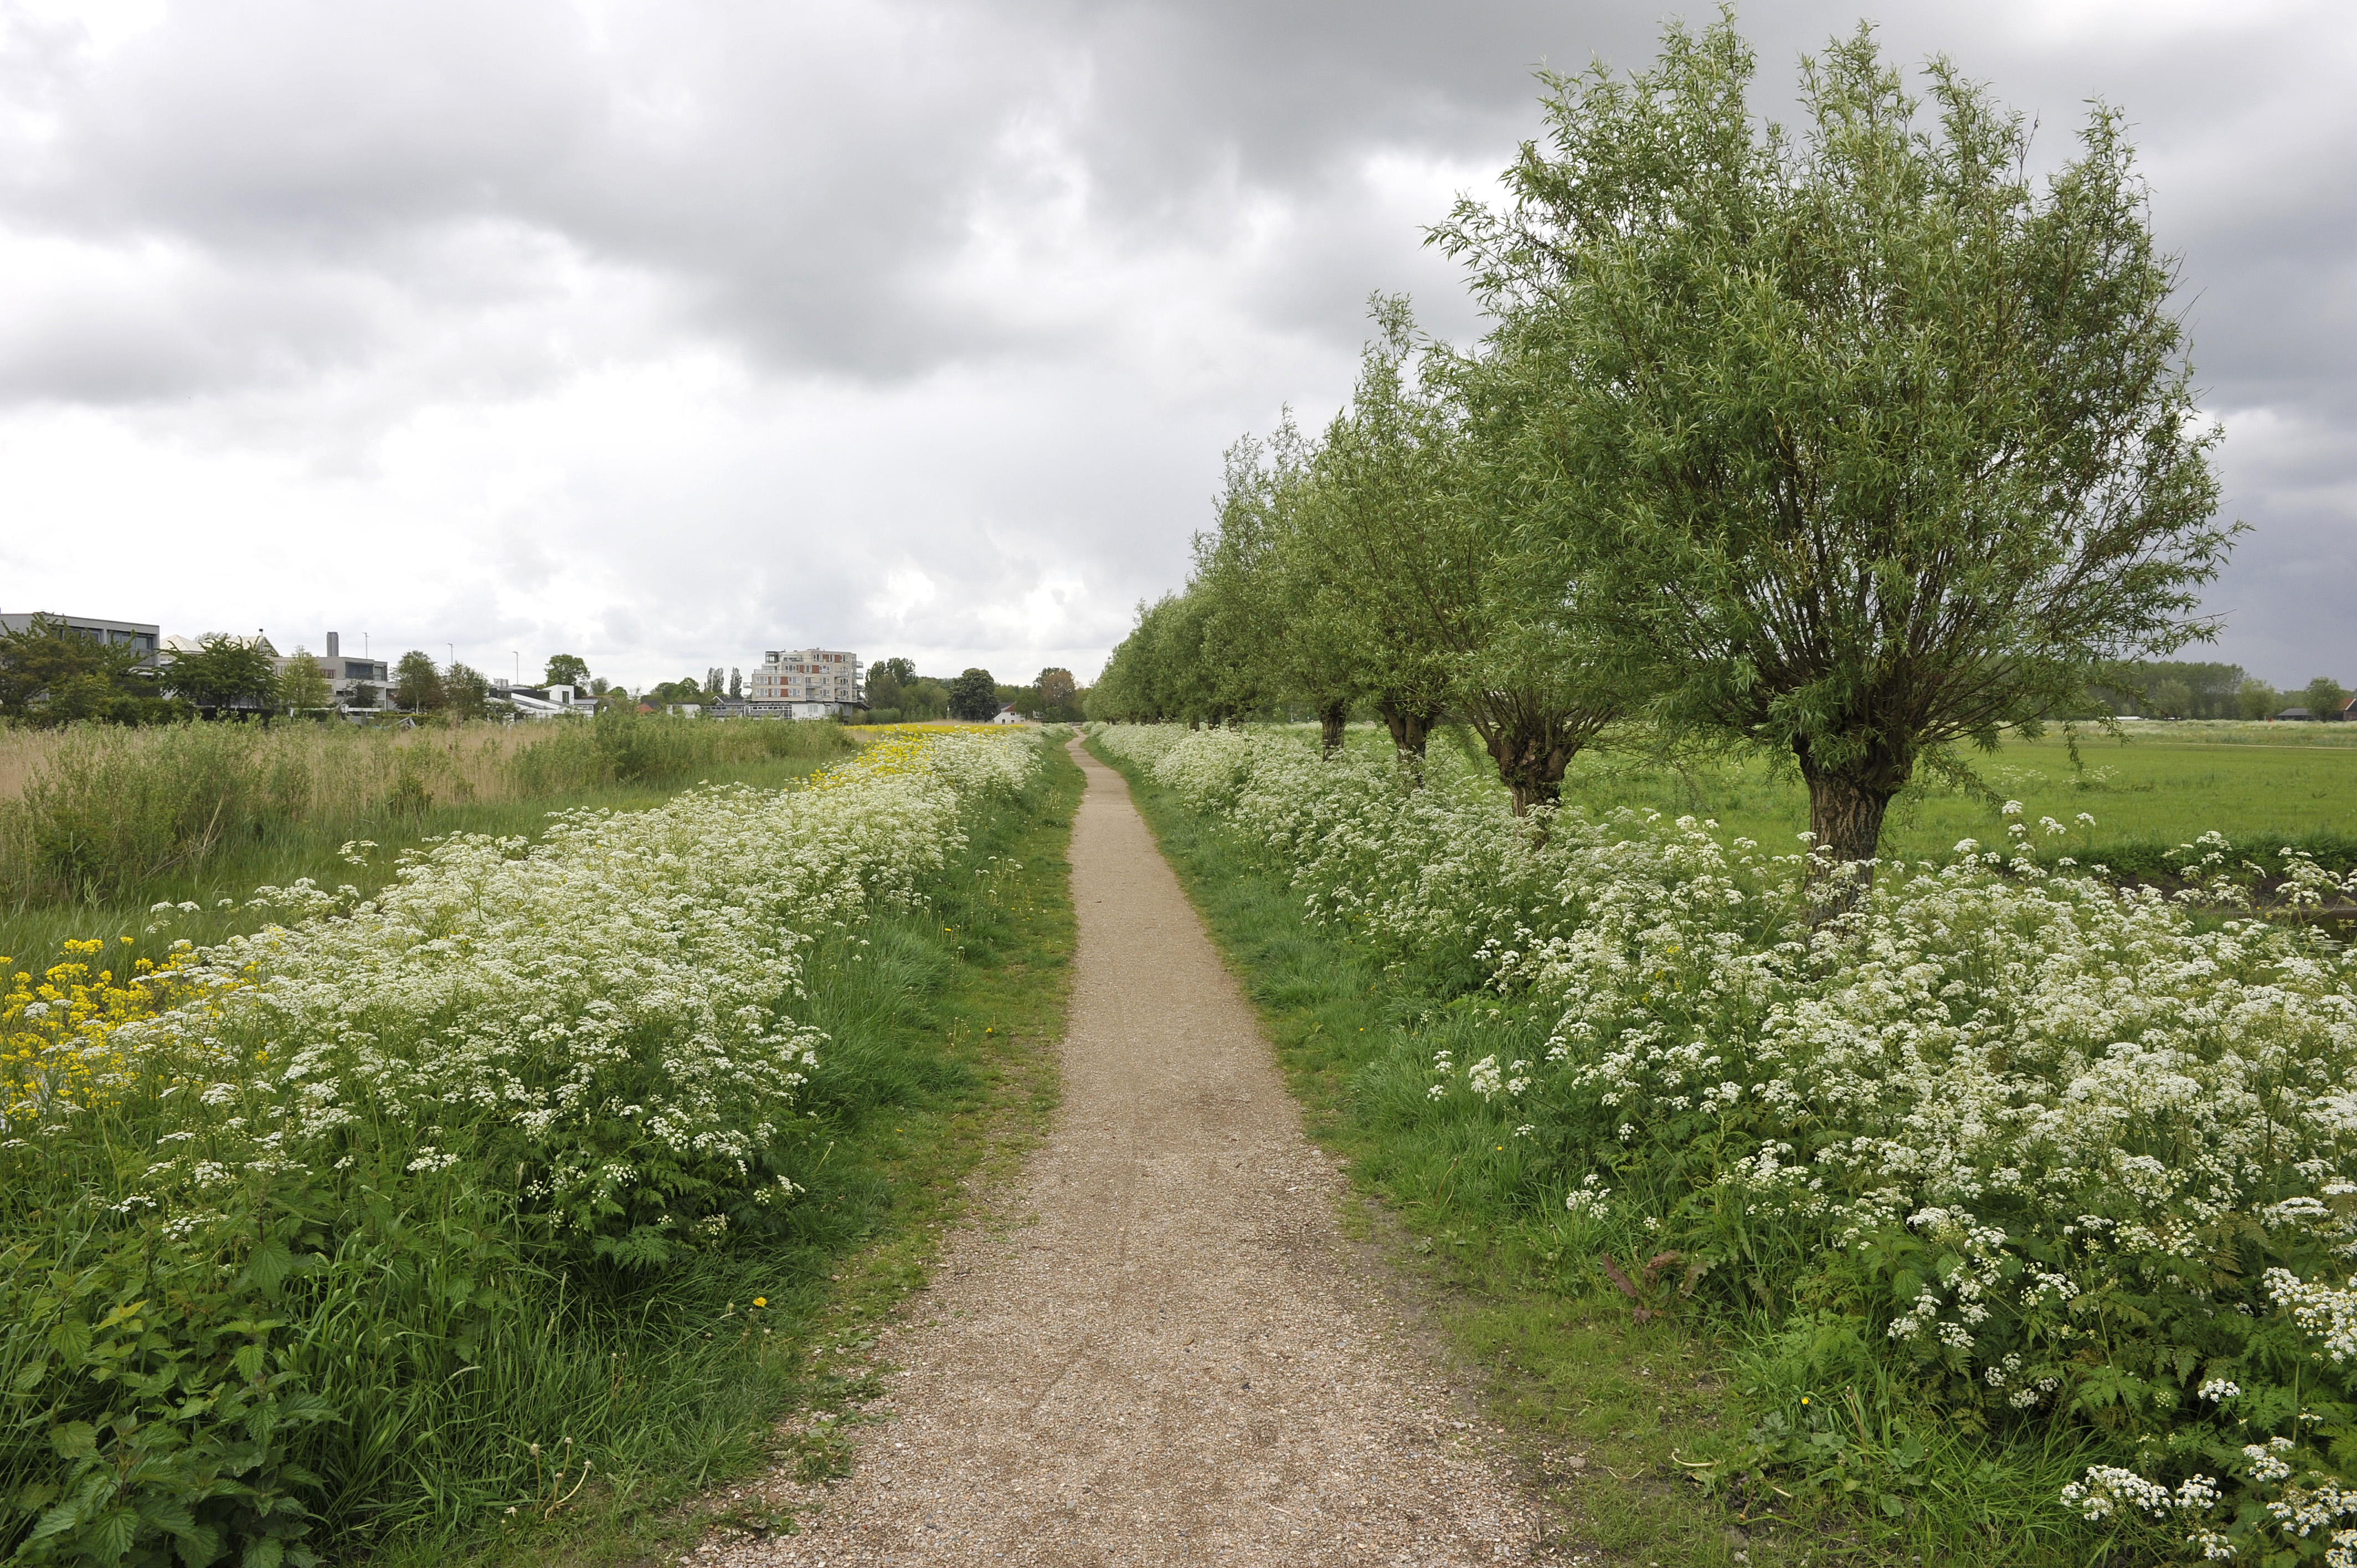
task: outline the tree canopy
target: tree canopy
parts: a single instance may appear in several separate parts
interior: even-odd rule
[[[2078,700],[2099,665],[2205,636],[2195,596],[2221,565],[2234,531],[2214,522],[2213,431],[2199,419],[2172,293],[2175,264],[2158,251],[2119,113],[2098,105],[2082,128],[2077,153],[2041,183],[2027,173],[2028,126],[1943,59],[1929,64],[1929,105],[1908,94],[1866,27],[1803,65],[1800,134],[1768,126],[1748,106],[1754,56],[1725,18],[1697,35],[1673,23],[1651,71],[1546,77],[1545,131],[1505,174],[1511,206],[1462,205],[1436,238],[1466,263],[1495,327],[1487,344],[1495,372],[1527,390],[1519,434],[1523,517],[1583,584],[1595,628],[1652,690],[1654,713],[1674,727],[1787,749],[1809,784],[1817,841],[1843,861],[1872,856],[1886,804],[1917,769]]]
[[[257,639],[248,639],[218,631],[200,638],[197,649],[178,653],[160,677],[174,693],[200,708],[218,711],[244,706],[265,709],[275,701],[277,679],[273,658]]]
[[[590,671],[586,660],[570,653],[550,655],[545,663],[544,679],[544,684],[586,687],[590,680]]]
[[[421,650],[412,650],[402,655],[393,667],[393,693],[396,705],[414,713],[437,712],[446,704],[447,697],[441,673],[430,657]]]
[[[1042,669],[1034,683],[1037,693],[1038,716],[1047,722],[1074,722],[1081,717],[1077,683],[1071,671],[1059,666]]]
[[[453,661],[443,673],[442,682],[445,713],[448,718],[457,721],[482,719],[490,715],[491,683],[483,673],[462,662]]]
[[[702,706],[710,703],[711,696],[702,681],[693,676],[684,676],[676,680],[658,683],[644,693],[641,701],[658,707],[678,704]]]
[[[987,670],[969,667],[952,682],[948,690],[947,703],[949,716],[955,719],[977,722],[990,720],[997,714],[999,708],[995,682]]]
[[[334,700],[332,685],[314,655],[298,644],[279,671],[275,693],[277,703],[296,714],[328,709]]]

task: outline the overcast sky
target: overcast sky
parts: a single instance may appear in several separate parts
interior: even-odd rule
[[[1668,6],[1647,4],[1007,0],[1004,3],[350,0],[0,0],[0,606],[160,622],[168,632],[265,628],[283,650],[340,629],[350,649],[456,654],[496,675],[564,650],[632,685],[812,643],[1023,680],[1054,663],[1091,679],[1135,604],[1183,581],[1189,534],[1208,522],[1222,447],[1292,404],[1317,424],[1347,392],[1370,290],[1409,290],[1428,326],[1460,339],[1480,330],[1450,266],[1420,242],[1458,191],[1481,192],[1537,120],[1531,68],[1645,62]],[[2040,156],[2061,159],[2091,97],[2133,117],[2164,242],[2179,253],[2204,402],[2223,424],[2227,508],[2254,526],[2210,602],[2226,621],[2218,653],[2281,685],[2357,672],[2357,27],[2347,1],[1999,0],[1975,6],[1890,4],[1868,12],[1901,59],[1944,52],[2040,123]],[[1743,8],[1769,104],[1790,94],[1797,55],[1857,23],[1857,5],[1790,0]]]

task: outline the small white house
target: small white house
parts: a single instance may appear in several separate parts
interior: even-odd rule
[[[1012,705],[1008,704],[1002,707],[991,722],[999,725],[1017,725],[1027,722],[1017,713]]]

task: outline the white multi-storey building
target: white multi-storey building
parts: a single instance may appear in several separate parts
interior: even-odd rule
[[[850,717],[865,705],[862,663],[852,652],[810,649],[766,651],[763,663],[747,673],[742,698],[752,714],[794,718]]]

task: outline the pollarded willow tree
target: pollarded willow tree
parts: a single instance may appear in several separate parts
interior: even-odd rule
[[[1326,754],[1341,746],[1349,707],[1360,694],[1355,628],[1349,608],[1351,596],[1329,557],[1303,544],[1303,531],[1311,517],[1314,449],[1295,426],[1289,412],[1267,440],[1247,435],[1229,449],[1216,535],[1198,540],[1198,573],[1189,591],[1211,597],[1204,655],[1215,662],[1253,665],[1253,674],[1239,681],[1257,701],[1240,705],[1244,713],[1275,700],[1300,700],[1318,714]]]
[[[1296,529],[1287,541],[1296,576],[1318,585],[1309,627],[1341,650],[1356,690],[1384,721],[1402,763],[1419,770],[1431,731],[1445,714],[1451,687],[1451,660],[1417,600],[1427,561],[1437,548],[1449,479],[1448,427],[1406,392],[1402,368],[1408,350],[1389,335],[1366,348],[1352,401],[1332,419],[1311,461]]]
[[[1490,357],[1545,391],[1521,428],[1534,518],[1589,596],[1599,633],[1646,670],[1670,722],[1790,748],[1808,785],[1816,842],[1843,862],[1872,857],[1887,805],[1917,770],[2064,707],[2104,660],[2169,650],[2207,634],[2195,595],[2222,564],[2234,531],[2214,521],[2217,490],[2171,297],[2175,263],[2158,250],[2118,113],[2093,110],[2074,156],[2042,182],[2028,175],[2026,126],[1943,59],[1929,64],[1928,116],[1864,28],[1803,65],[1804,123],[1797,137],[1757,120],[1746,106],[1753,54],[1726,16],[1697,37],[1673,24],[1652,71],[1548,78],[1547,134],[1508,169],[1509,209],[1464,203],[1435,239],[1466,262],[1496,323]]]
[[[1419,338],[1404,298],[1378,298],[1373,311],[1381,337],[1366,349],[1352,404],[1333,423],[1318,467],[1330,521],[1316,548],[1345,564],[1360,593],[1353,619],[1382,633],[1383,646],[1361,656],[1371,668],[1412,673],[1422,684],[1415,748],[1441,710],[1457,709],[1479,732],[1519,813],[1558,798],[1568,762],[1628,702],[1577,608],[1582,585],[1565,575],[1560,552],[1532,550],[1516,517],[1520,499],[1509,438],[1501,459],[1499,411],[1518,406],[1488,361],[1458,356]]]
[[[1213,723],[1236,722],[1278,700],[1288,689],[1283,670],[1284,628],[1275,599],[1279,497],[1299,441],[1287,422],[1267,444],[1247,435],[1227,450],[1215,529],[1194,536],[1195,570],[1186,595],[1201,607],[1200,681]]]
[[[1090,718],[1137,722],[1167,722],[1182,718],[1197,723],[1212,711],[1215,700],[1207,680],[1201,644],[1207,604],[1200,595],[1166,595],[1153,605],[1139,604],[1137,623],[1129,635],[1112,650],[1084,707]]]

